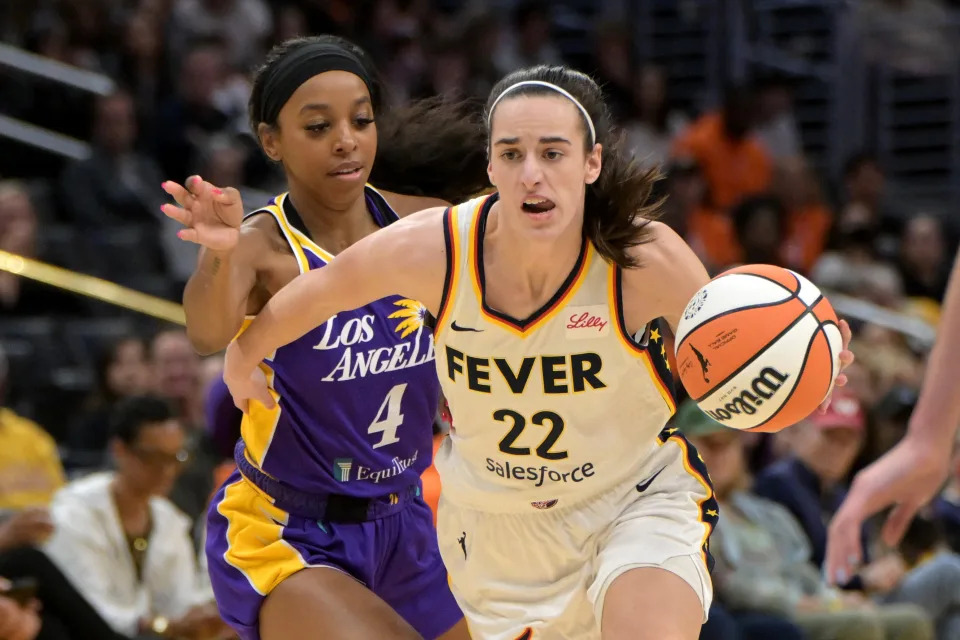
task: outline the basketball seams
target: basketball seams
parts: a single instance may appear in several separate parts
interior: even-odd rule
[[[779,416],[784,407],[788,405],[795,392],[800,386],[802,377],[817,337],[822,332],[822,327],[818,327],[818,330],[814,331],[808,343],[803,360],[798,370],[796,381],[780,405],[776,407],[772,415],[762,422],[744,431],[757,431],[774,419]],[[830,348],[829,341],[825,335],[824,335],[829,353]],[[832,362],[831,364],[831,375],[832,373]]]
[[[768,276],[752,271],[733,271],[722,274],[714,279],[714,281],[719,280],[725,277],[735,275],[747,275],[763,279],[773,283],[796,296],[799,292],[802,286],[795,273],[787,269],[783,269],[793,277],[796,284],[796,291],[792,290],[781,282]]]
[[[788,303],[791,299],[798,298],[801,288],[799,285],[796,291],[791,290],[782,283],[766,276],[750,272],[729,272],[719,275],[711,281],[711,284],[730,276],[755,277],[771,283],[790,294],[789,297],[776,301],[760,303],[754,305],[738,307],[706,318],[699,323],[688,329],[682,340],[678,341],[675,349],[675,353],[697,329],[717,318],[723,317],[741,310],[745,310],[775,306],[781,304]],[[795,274],[791,274],[795,278]]]
[[[778,306],[783,304],[787,304],[792,300],[797,298],[796,293],[791,297],[771,302],[760,303],[753,305],[733,308],[710,317],[687,331],[685,336],[676,346],[675,350],[678,354],[680,349],[694,333],[702,327],[716,320],[739,312]]]

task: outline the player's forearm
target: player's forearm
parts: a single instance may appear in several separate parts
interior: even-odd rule
[[[186,285],[183,301],[188,336],[194,348],[203,355],[216,352],[226,347],[242,325],[249,289],[236,272],[235,251],[215,251],[205,248],[200,251],[197,268]]]
[[[948,448],[960,424],[960,253],[958,253],[946,294],[936,342],[929,356],[925,379],[917,405],[910,420],[909,433],[928,439]]]
[[[258,314],[256,320],[236,339],[245,359],[255,364],[266,358],[277,349],[301,337],[341,310],[335,303],[343,297],[330,273],[334,270],[332,263],[326,267],[300,275],[276,293]]]

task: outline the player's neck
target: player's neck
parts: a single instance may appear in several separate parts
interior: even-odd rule
[[[336,254],[371,233],[377,226],[367,208],[364,192],[360,191],[358,196],[342,204],[321,202],[316,196],[316,192],[302,185],[292,182],[289,186],[289,197],[314,241],[323,248],[331,253]]]
[[[492,225],[488,224],[487,233],[484,242],[484,259],[503,265],[503,270],[513,274],[512,279],[521,283],[529,290],[531,296],[535,297],[544,291],[553,291],[559,289],[577,262],[582,246],[582,234],[579,228],[571,227],[559,236],[541,241],[532,240],[527,235],[510,231],[494,220]]]
[[[116,475],[111,485],[111,491],[120,519],[123,521],[145,514],[149,507],[149,501],[150,495],[138,491],[131,487],[120,475]]]

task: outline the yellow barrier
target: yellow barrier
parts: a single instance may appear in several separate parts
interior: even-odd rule
[[[15,254],[0,250],[0,270],[37,281],[75,293],[97,299],[179,325],[185,325],[185,316],[181,305],[98,278],[51,265]]]

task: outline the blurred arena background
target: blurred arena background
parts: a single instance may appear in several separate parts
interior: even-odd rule
[[[48,567],[30,552],[60,526],[56,510],[46,525],[24,525],[24,513],[44,513],[61,484],[113,466],[109,429],[111,410],[120,398],[148,393],[173,401],[188,431],[184,454],[177,462],[141,459],[145,475],[178,466],[170,498],[190,520],[195,554],[202,538],[199,517],[233,450],[209,430],[220,408],[206,401],[220,374],[220,360],[195,356],[170,304],[120,296],[140,312],[100,299],[114,295],[104,283],[82,284],[62,269],[48,272],[46,278],[99,295],[92,298],[23,277],[21,256],[105,280],[177,304],[197,255],[160,212],[162,181],[197,173],[217,185],[240,187],[248,210],[283,190],[282,175],[260,154],[246,119],[250,72],[273,44],[297,35],[335,33],[350,38],[372,53],[396,103],[440,93],[483,99],[497,78],[515,68],[540,62],[569,64],[601,80],[638,162],[663,165],[664,220],[685,236],[713,273],[740,262],[771,262],[799,270],[821,286],[855,330],[851,394],[826,418],[773,437],[735,436],[735,442],[719,441],[696,412],[680,410],[676,423],[701,445],[713,475],[740,477],[728,487],[763,495],[787,508],[798,541],[776,528],[763,535],[732,524],[718,554],[716,617],[703,638],[758,637],[752,613],[792,619],[807,638],[960,638],[960,455],[950,482],[898,550],[878,547],[873,526],[863,534],[874,562],[840,596],[818,581],[825,525],[852,474],[900,439],[917,396],[960,228],[960,3],[956,0],[494,0],[470,3],[457,0],[4,0],[0,5],[0,252],[0,372],[0,577],[27,557],[34,574]],[[931,627],[846,626],[843,612],[878,610],[921,601]],[[731,462],[716,452],[728,446],[743,447],[746,468],[713,470]],[[131,569],[103,551],[102,576]],[[63,603],[45,606],[46,618],[75,619]],[[96,638],[66,622],[59,638]],[[150,592],[150,612],[163,611],[163,594]],[[204,590],[202,565],[196,569],[197,594]],[[38,597],[50,600],[49,576]],[[142,630],[112,625],[123,636]],[[764,552],[763,539],[781,546]]]

